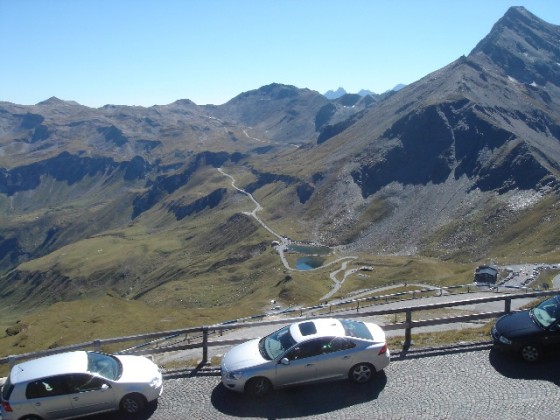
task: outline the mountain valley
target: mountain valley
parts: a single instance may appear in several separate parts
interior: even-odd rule
[[[326,262],[355,255],[354,266],[373,266],[372,275],[353,279],[342,292],[412,281],[436,284],[471,283],[474,266],[485,263],[560,262],[560,196],[560,27],[546,22],[521,7],[510,8],[471,53],[409,85],[381,95],[344,95],[332,100],[315,91],[275,83],[239,95],[223,105],[197,105],[188,99],[150,108],[110,105],[95,109],[53,98],[29,107],[0,101],[0,327],[13,332],[0,339],[7,354],[105,336],[218,322],[262,312],[272,299],[286,306],[316,303],[331,287],[328,268],[300,272],[283,266],[272,243],[276,238],[249,215],[255,205],[217,169],[222,168],[263,207],[257,215],[276,232],[291,240],[332,247]],[[52,332],[34,343],[50,321]],[[292,268],[296,255],[288,255]]]

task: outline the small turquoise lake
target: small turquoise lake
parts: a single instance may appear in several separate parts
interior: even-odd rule
[[[296,269],[301,270],[308,270],[318,268],[324,264],[325,260],[324,256],[330,254],[331,250],[330,248],[325,246],[311,245],[293,244],[288,245],[288,251],[295,252],[306,255],[297,259],[296,264]]]
[[[325,259],[320,257],[314,256],[306,256],[299,258],[296,262],[296,269],[301,270],[308,270],[317,268],[322,266],[325,260]]]

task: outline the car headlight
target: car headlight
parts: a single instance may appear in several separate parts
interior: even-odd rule
[[[242,378],[243,376],[243,372],[241,371],[233,371],[227,373],[226,376],[227,379],[236,380],[238,380]]]
[[[502,343],[507,345],[511,345],[512,343],[513,342],[506,337],[502,335],[503,336],[500,336],[498,340]]]

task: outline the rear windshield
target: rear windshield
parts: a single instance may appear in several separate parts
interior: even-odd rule
[[[341,319],[341,322],[344,328],[346,336],[353,337],[370,340],[374,340],[369,330],[366,325],[362,322],[349,320]]]
[[[3,386],[2,390],[1,399],[5,401],[8,401],[12,391],[14,387],[11,383],[10,380],[9,375],[6,381]]]

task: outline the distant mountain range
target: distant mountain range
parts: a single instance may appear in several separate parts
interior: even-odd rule
[[[325,97],[332,100],[340,98],[348,93],[344,88],[340,87],[336,90],[329,90],[323,94]],[[374,96],[378,96],[379,94],[373,92],[365,89],[361,89],[357,94],[361,97],[369,95]],[[392,91],[396,92],[407,86],[403,84],[398,84],[393,88],[388,91]]]
[[[264,302],[271,294],[258,292],[266,287],[287,298],[297,285],[280,267],[269,247],[271,236],[245,213],[254,207],[216,168],[223,168],[264,207],[259,216],[289,237],[335,247],[340,255],[418,255],[463,262],[555,256],[559,249],[560,113],[560,27],[541,20],[522,7],[512,7],[470,53],[415,82],[381,94],[334,92],[322,93],[275,83],[241,94],[222,105],[199,106],[188,100],[148,108],[110,105],[95,109],[53,98],[30,107],[1,101],[0,105],[0,302],[27,306],[83,298],[108,292],[161,305],[178,304],[193,308]],[[213,293],[194,293],[198,286]]]

